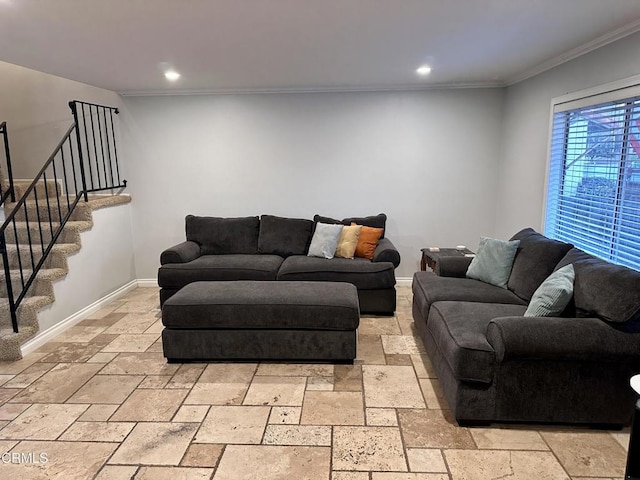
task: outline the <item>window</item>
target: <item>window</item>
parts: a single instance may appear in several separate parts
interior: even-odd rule
[[[640,95],[584,106],[585,101],[557,104],[554,108],[545,219],[545,234],[553,238],[572,243],[577,247],[602,258],[640,270]]]

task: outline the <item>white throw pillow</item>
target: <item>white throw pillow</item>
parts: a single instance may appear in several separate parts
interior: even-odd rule
[[[315,231],[308,252],[308,256],[319,257],[329,259],[333,259],[343,227],[343,225],[335,225],[331,224],[317,223]]]

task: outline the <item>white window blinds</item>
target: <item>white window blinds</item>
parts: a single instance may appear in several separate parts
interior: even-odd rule
[[[602,258],[640,270],[640,95],[629,98],[570,109],[556,108],[553,117],[545,225],[545,234],[553,238],[572,243],[577,247]]]

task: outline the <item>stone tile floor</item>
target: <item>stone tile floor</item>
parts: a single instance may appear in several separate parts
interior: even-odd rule
[[[460,428],[453,421],[421,341],[413,333],[409,287],[399,287],[397,315],[392,318],[364,317],[359,328],[358,358],[355,365],[299,364],[167,364],[162,355],[157,289],[138,288],[74,326],[19,362],[0,364],[0,479],[106,479],[321,480],[570,479],[618,479],[623,478],[629,431],[610,432],[568,427],[494,425],[490,428]]]

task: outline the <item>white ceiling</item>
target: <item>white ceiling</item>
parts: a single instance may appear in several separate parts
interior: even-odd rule
[[[316,91],[427,88],[435,86],[490,86],[510,84],[640,29],[640,0],[0,0],[0,60],[127,94],[195,92]],[[183,74],[177,83],[169,83],[161,74],[168,64]],[[415,69],[425,62],[434,68],[427,78],[417,77]]]

